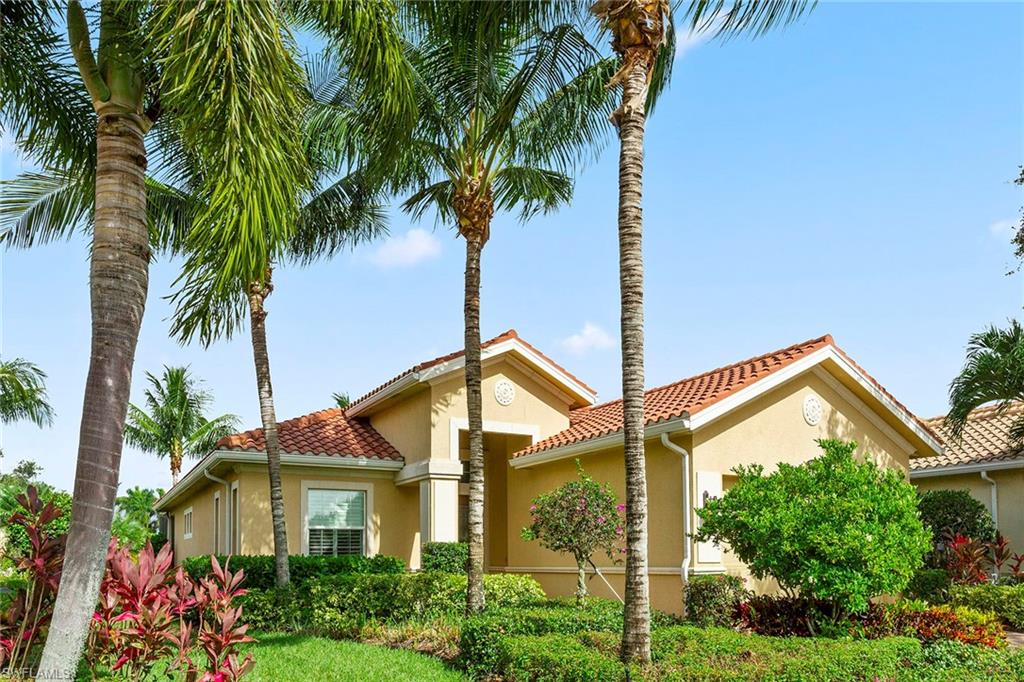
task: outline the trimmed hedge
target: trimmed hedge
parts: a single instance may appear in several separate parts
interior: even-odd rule
[[[730,627],[738,621],[738,608],[751,594],[745,589],[743,578],[731,575],[701,575],[691,577],[685,588],[684,598],[687,621],[702,627],[714,626],[723,627]]]
[[[619,661],[584,643],[577,636],[560,634],[550,634],[539,636],[510,636],[500,640],[495,651],[496,668],[504,679],[537,682],[617,682],[625,679],[625,668]]]
[[[460,542],[429,542],[424,544],[421,553],[421,570],[426,571],[433,571],[460,574],[467,573],[469,556],[468,544]]]
[[[1010,628],[1018,630],[1024,630],[1024,585],[1000,585],[984,584],[973,586],[954,586],[950,592],[950,603],[957,606],[964,606],[981,611],[993,613]]]
[[[314,631],[337,637],[348,636],[369,621],[397,622],[457,615],[465,611],[466,575],[433,572],[368,575],[339,575],[307,581],[309,625]],[[544,601],[545,595],[538,582],[530,576],[510,574],[484,575],[485,600],[490,608],[525,609]]]
[[[946,569],[928,569],[919,569],[912,578],[904,592],[906,598],[924,600],[931,604],[943,604],[949,601],[949,592],[951,585],[951,581]]]
[[[299,586],[313,578],[343,574],[400,574],[405,572],[405,564],[398,558],[385,555],[377,555],[369,557],[351,555],[343,556],[321,556],[291,555],[288,560],[292,585]],[[245,588],[250,589],[275,589],[275,557],[271,555],[234,555],[229,558],[232,571],[243,569],[245,573]],[[186,558],[182,563],[185,570],[192,578],[197,580],[211,573],[211,561],[208,555]],[[218,560],[223,566],[229,557],[218,554]]]
[[[518,635],[545,635],[550,634],[573,635],[585,632],[621,632],[623,627],[623,606],[617,601],[589,598],[583,608],[577,607],[574,601],[554,600],[529,608],[514,609],[490,608],[484,613],[465,620],[462,627],[460,645],[463,663],[471,673],[480,676],[495,673],[500,669],[500,647],[506,638]],[[652,610],[652,627],[664,627],[677,623],[676,617]]]

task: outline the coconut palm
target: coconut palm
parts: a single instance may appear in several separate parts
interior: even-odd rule
[[[581,32],[568,23],[558,23],[544,3],[489,2],[446,2],[417,6],[421,39],[410,52],[419,78],[416,89],[421,119],[405,156],[401,186],[413,191],[402,207],[418,219],[429,209],[455,228],[465,241],[464,340],[469,449],[468,569],[467,614],[483,609],[483,507],[484,481],[480,319],[481,252],[489,239],[494,211],[518,211],[522,221],[566,204],[572,197],[572,170],[600,144],[611,101],[602,83],[611,72],[610,60],[603,61]]]
[[[7,424],[22,421],[28,421],[40,427],[52,425],[54,412],[48,401],[45,386],[46,374],[35,365],[21,358],[17,358],[7,361],[0,361],[0,423]]]
[[[397,41],[389,40],[390,16],[387,5],[356,2],[306,3],[295,0],[237,0],[196,5],[155,0],[144,2],[102,0],[86,12],[77,0],[62,5],[31,0],[4,1],[0,35],[0,124],[36,164],[73,178],[79,188],[92,186],[91,274],[93,338],[83,411],[71,528],[58,598],[41,664],[41,675],[66,675],[77,666],[102,572],[115,497],[134,355],[146,298],[151,247],[147,226],[147,140],[157,147],[153,158],[172,180],[183,159],[206,170],[199,184],[187,189],[202,197],[203,210],[193,214],[187,246],[191,254],[223,254],[214,286],[227,291],[238,281],[263,282],[266,264],[294,227],[300,191],[310,183],[299,127],[301,69],[294,58],[288,24],[317,31],[338,48],[362,79],[391,87],[391,95],[381,99],[380,109],[387,114],[407,92],[407,80],[395,71]],[[185,264],[189,273],[208,265],[202,256],[195,255]],[[68,54],[55,29],[65,24],[71,48]],[[63,232],[37,235],[42,240]]]
[[[993,326],[970,337],[966,351],[966,361],[960,373],[951,384],[949,393],[950,409],[946,421],[954,438],[960,438],[971,412],[982,405],[994,402],[1003,410],[1015,402],[1024,400],[1024,328],[1018,320],[1010,320],[1008,326],[1004,329]],[[1010,437],[1017,445],[1024,446],[1024,415],[1014,420],[1010,428]]]
[[[200,457],[210,452],[218,440],[238,430],[239,418],[232,414],[224,414],[209,419],[205,416],[213,400],[212,395],[201,388],[201,382],[192,376],[188,367],[165,367],[161,378],[146,372],[150,388],[145,391],[145,409],[130,403],[125,430],[125,438],[127,443],[145,452],[169,459],[173,485],[177,483],[184,457]]]
[[[608,86],[622,86],[621,103],[610,118],[618,130],[620,143],[618,231],[619,243],[624,454],[626,474],[626,534],[625,613],[621,655],[623,661],[650,661],[650,617],[647,542],[647,501],[644,444],[644,380],[642,209],[643,150],[646,113],[658,91],[667,85],[675,53],[672,12],[668,0],[599,0],[590,7],[603,28],[611,32],[613,49],[621,63]],[[777,0],[750,2],[740,0],[691,0],[680,7],[680,19],[693,31],[726,36],[747,32],[757,35],[774,26],[796,20],[812,2]]]

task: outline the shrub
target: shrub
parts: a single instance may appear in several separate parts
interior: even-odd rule
[[[871,461],[859,462],[853,456],[857,443],[820,439],[823,455],[798,466],[782,463],[776,472],[764,477],[762,465],[735,468],[740,480],[720,498],[709,500],[698,512],[703,522],[696,536],[698,541],[727,543],[757,578],[774,577],[783,588],[807,598],[830,601],[838,612],[864,611],[873,596],[901,592],[922,562],[922,556],[930,548],[930,536],[918,517],[916,492],[899,471],[880,468]]]
[[[398,558],[385,555],[378,555],[367,557],[354,555],[336,556],[321,556],[291,555],[288,562],[293,585],[300,586],[311,578],[352,573],[387,574],[398,574],[405,572],[405,564]],[[271,555],[240,555],[230,557],[231,565],[246,572],[248,589],[269,589],[275,587],[275,557]],[[211,573],[211,556],[199,556],[185,559],[182,563],[187,573],[195,580]],[[222,555],[217,558],[223,564],[228,558]]]
[[[955,535],[946,539],[944,555],[946,562],[946,570],[950,577],[952,582],[959,585],[974,585],[987,582],[989,578],[986,568],[989,563],[989,553],[986,544],[962,535]]]
[[[918,507],[921,520],[931,533],[932,549],[926,559],[928,565],[934,568],[941,568],[945,567],[944,548],[945,538],[960,535],[982,542],[995,540],[996,532],[990,513],[982,503],[974,498],[965,490],[933,490],[919,494]]]
[[[397,622],[462,614],[465,607],[466,576],[446,573],[421,572],[398,574],[352,574],[313,579],[308,581],[310,626],[313,630],[334,636],[345,636],[369,621]],[[522,608],[544,600],[544,591],[531,576],[506,574],[484,576],[485,596],[489,605],[498,608]]]
[[[531,524],[520,532],[525,541],[537,540],[546,549],[571,555],[577,564],[577,602],[582,605],[587,593],[585,568],[592,563],[592,555],[600,550],[616,563],[624,551],[624,505],[618,504],[616,495],[608,483],[600,484],[585,473],[578,459],[576,463],[578,480],[567,482],[554,490],[534,498],[530,507]]]
[[[60,513],[52,517],[42,526],[36,529],[51,537],[61,537],[67,534],[71,517],[72,499],[70,494],[52,488],[44,484],[39,485],[14,482],[0,487],[0,523],[6,535],[5,545],[2,549],[5,556],[14,560],[32,553],[31,541],[23,524],[10,522],[10,517],[16,513],[24,513],[24,509],[18,499],[29,494],[29,490],[33,490],[36,496],[44,506],[52,504]]]
[[[956,641],[939,641],[923,648],[919,667],[933,673],[932,680],[1024,680],[1024,652],[1017,650],[1000,650],[983,647],[972,646]]]
[[[730,627],[737,621],[739,606],[749,595],[742,578],[730,575],[704,575],[692,577],[686,585],[684,597],[686,617],[689,622],[702,627],[715,626]]]
[[[743,627],[761,635],[781,637],[786,636],[808,637],[817,634],[823,626],[829,627],[827,614],[830,610],[830,604],[822,600],[815,600],[803,597],[794,597],[778,595],[755,595],[741,605],[739,611],[740,622]]]
[[[423,545],[421,556],[421,570],[461,574],[467,572],[468,562],[468,544],[460,542],[428,542]]]
[[[974,586],[957,586],[952,588],[950,601],[953,605],[969,607],[975,609],[994,613],[1008,626],[1015,629],[1024,629],[1024,585],[997,585],[985,584]]]
[[[293,586],[286,588],[250,589],[241,599],[246,615],[246,621],[254,630],[263,631],[293,632],[305,629],[308,621],[308,595],[302,590]]]
[[[512,636],[499,640],[495,653],[497,673],[507,680],[528,680],[536,682],[614,682],[625,679],[625,670],[622,663],[584,644],[576,637],[568,635],[549,634],[541,636]]]
[[[928,607],[924,604],[904,601],[893,604],[874,604],[867,613],[858,617],[850,629],[850,633],[873,639],[895,636],[914,637],[926,645],[941,641],[958,641],[966,644],[1000,648],[1005,642],[1005,633],[997,618],[990,614],[967,608],[946,606]]]
[[[905,596],[912,599],[920,599],[932,604],[943,604],[949,600],[949,591],[951,584],[949,575],[944,569],[935,569],[923,568],[916,572],[904,592]]]

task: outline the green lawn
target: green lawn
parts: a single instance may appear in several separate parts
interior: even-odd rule
[[[255,682],[301,681],[374,682],[399,682],[412,681],[435,682],[463,682],[467,679],[462,674],[447,667],[441,661],[417,653],[346,641],[340,641],[303,635],[284,633],[256,633],[257,643],[250,646],[256,661],[255,669],[244,680]]]

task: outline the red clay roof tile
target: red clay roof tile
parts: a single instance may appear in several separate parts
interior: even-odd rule
[[[945,446],[944,455],[912,459],[910,463],[911,470],[917,471],[941,467],[1009,461],[1024,458],[1024,450],[1013,443],[1010,437],[1010,427],[1024,412],[1024,402],[1015,401],[1004,408],[998,405],[980,407],[970,413],[960,441],[952,437],[944,416],[935,417],[924,421],[939,435]]]

